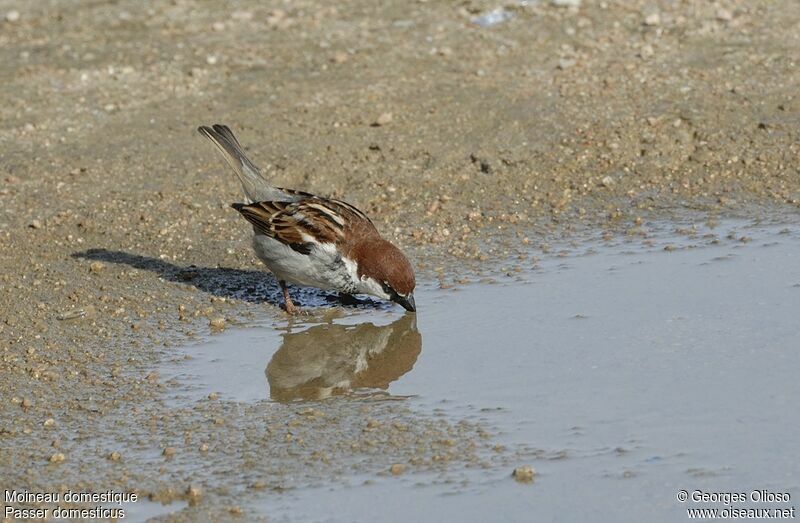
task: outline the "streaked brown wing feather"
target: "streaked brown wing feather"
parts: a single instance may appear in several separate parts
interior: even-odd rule
[[[236,209],[240,214],[252,224],[256,232],[269,236],[273,236],[272,229],[273,229],[272,222],[274,216],[282,211],[289,203],[277,202],[260,202],[252,204],[235,203],[231,206]]]
[[[308,254],[313,243],[330,243],[341,246],[346,240],[346,230],[358,230],[360,235],[378,233],[373,224],[363,213],[351,205],[337,200],[329,200],[312,196],[296,202],[263,201],[247,205],[238,203],[233,205],[253,226],[256,232],[273,238],[289,246],[296,251]],[[292,191],[298,194],[308,194],[297,191]]]
[[[335,204],[345,209],[351,213],[356,216],[356,219],[363,220],[365,221],[374,227],[373,223],[369,217],[364,213],[354,206],[348,203],[341,200],[335,199],[328,199],[327,202]]]

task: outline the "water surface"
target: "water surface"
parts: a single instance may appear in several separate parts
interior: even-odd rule
[[[186,350],[193,358],[167,368],[184,386],[178,401],[192,401],[213,391],[236,401],[348,401],[374,395],[402,398],[417,409],[457,419],[481,420],[494,430],[511,461],[533,465],[538,472],[534,484],[516,484],[507,467],[459,471],[457,481],[441,482],[412,471],[400,477],[354,477],[343,484],[297,490],[263,500],[262,513],[287,521],[532,520],[556,521],[683,520],[689,507],[725,507],[721,504],[681,503],[675,499],[680,489],[743,492],[761,488],[800,496],[799,385],[800,236],[796,227],[757,226],[732,221],[714,230],[662,233],[651,238],[582,244],[565,257],[548,257],[497,283],[471,284],[448,290],[425,284],[417,291],[418,315],[385,308],[230,331]],[[736,504],[737,508],[757,507],[786,508],[791,504]]]

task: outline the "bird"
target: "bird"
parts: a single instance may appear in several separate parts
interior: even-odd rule
[[[276,277],[282,291],[285,311],[292,315],[302,312],[292,300],[287,283],[336,291],[345,297],[357,294],[365,294],[396,303],[408,311],[417,312],[414,298],[415,276],[411,263],[400,249],[382,237],[369,217],[354,206],[342,200],[317,196],[306,192],[272,186],[249,158],[228,126],[217,124],[210,126],[200,126],[197,131],[213,143],[233,170],[241,183],[247,202],[231,204],[253,227],[252,246],[257,256]]]

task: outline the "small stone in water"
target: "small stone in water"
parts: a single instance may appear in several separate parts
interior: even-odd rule
[[[533,481],[535,475],[535,471],[532,467],[527,465],[524,465],[519,467],[515,468],[512,474],[515,480],[522,483],[529,483]]]
[[[391,474],[396,476],[404,473],[406,468],[405,464],[396,463],[392,465],[391,464],[390,470]]]
[[[221,331],[225,329],[226,323],[226,318],[218,317],[210,320],[209,325],[212,331]]]
[[[201,490],[198,486],[194,485],[190,485],[187,490],[186,493],[189,500],[189,505],[196,505],[202,494]]]

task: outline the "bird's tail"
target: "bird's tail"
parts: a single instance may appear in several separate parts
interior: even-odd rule
[[[198,132],[212,141],[235,172],[241,183],[245,194],[251,202],[255,202],[273,199],[276,191],[263,176],[258,168],[247,157],[238,141],[230,129],[224,125],[216,124],[211,127],[205,126],[199,126]]]

